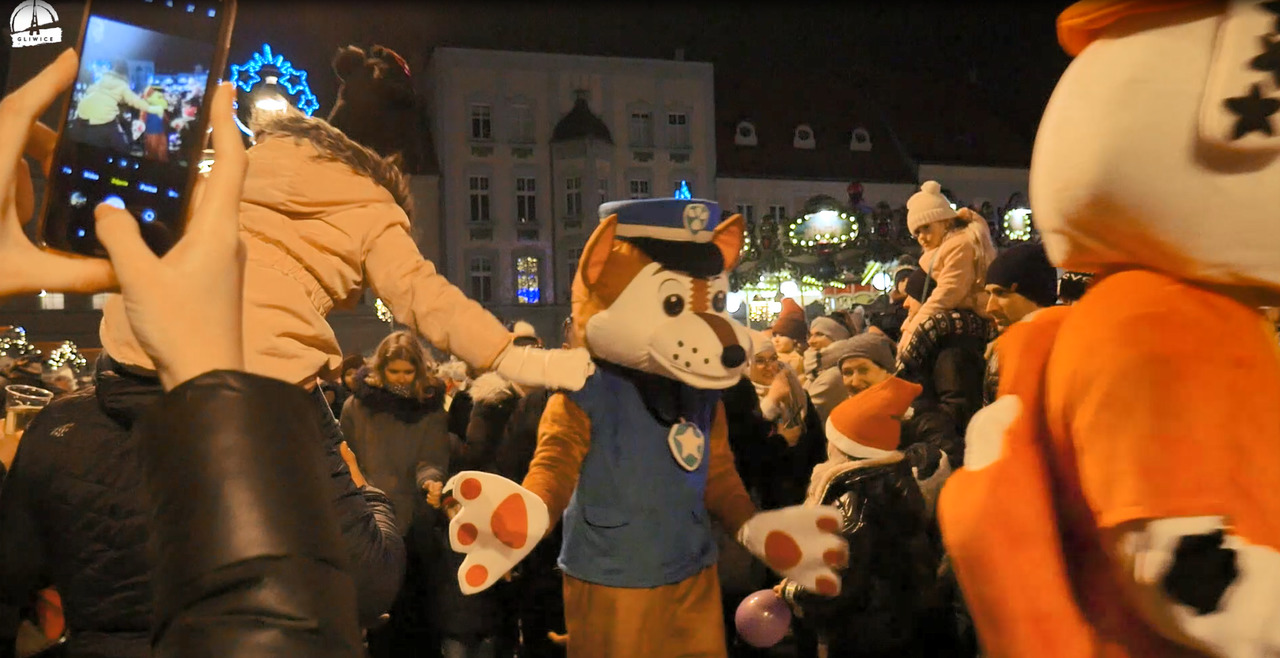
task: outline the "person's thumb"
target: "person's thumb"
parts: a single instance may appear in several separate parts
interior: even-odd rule
[[[144,285],[158,264],[158,258],[143,241],[137,221],[128,211],[106,204],[100,204],[95,208],[96,230],[98,238],[108,253],[123,293],[135,286]]]

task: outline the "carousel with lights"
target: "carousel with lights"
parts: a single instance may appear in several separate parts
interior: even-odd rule
[[[795,299],[803,307],[820,304],[824,313],[887,301],[884,295],[892,285],[893,274],[899,267],[916,264],[921,250],[907,228],[905,206],[895,208],[885,201],[872,206],[863,202],[861,185],[852,183],[847,204],[827,195],[810,198],[796,217],[765,216],[759,222],[749,222],[742,260],[731,276],[728,310],[753,329],[768,327],[780,312],[783,298]],[[1015,193],[1001,208],[987,201],[972,209],[986,219],[998,248],[1039,239],[1025,197]]]

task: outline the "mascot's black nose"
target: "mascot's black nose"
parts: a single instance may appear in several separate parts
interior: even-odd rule
[[[721,360],[722,365],[727,368],[736,368],[745,362],[746,358],[746,353],[744,348],[738,345],[733,345],[725,348],[722,353]]]

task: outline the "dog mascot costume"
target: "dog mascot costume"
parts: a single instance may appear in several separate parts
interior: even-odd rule
[[[600,207],[601,222],[584,247],[573,288],[573,329],[592,354],[598,367],[580,392],[553,395],[541,420],[537,449],[523,487],[493,474],[463,471],[446,483],[446,495],[462,508],[449,527],[453,549],[468,554],[458,573],[464,594],[488,588],[528,553],[549,528],[549,520],[564,517],[563,545],[559,563],[565,574],[565,608],[569,655],[574,658],[665,658],[726,655],[711,515],[774,569],[818,594],[837,595],[840,581],[834,570],[847,561],[847,546],[837,533],[840,513],[832,507],[794,507],[757,514],[735,469],[719,392],[740,380],[751,348],[748,332],[726,314],[727,274],[736,263],[744,240],[741,215],[722,219],[716,203],[703,200],[655,199],[608,203]]]
[[[1280,295],[1280,221],[1275,198],[1280,178],[1280,2],[1078,2],[1059,17],[1059,39],[1075,60],[1062,77],[1040,124],[1031,167],[1031,200],[1049,256],[1059,267],[1099,273],[1095,284],[1075,306],[1047,309],[1011,328],[996,342],[1001,368],[998,399],[969,426],[965,467],[953,475],[941,494],[939,521],[987,656],[997,658],[1103,656],[1280,656],[1280,359],[1273,331],[1257,308],[1275,305]]]

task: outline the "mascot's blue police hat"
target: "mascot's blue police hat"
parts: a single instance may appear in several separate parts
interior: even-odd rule
[[[656,198],[607,202],[598,208],[601,221],[613,215],[617,216],[616,236],[624,238],[645,238],[681,242],[710,243],[721,220],[719,204],[714,201],[699,199]]]

